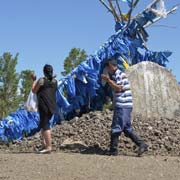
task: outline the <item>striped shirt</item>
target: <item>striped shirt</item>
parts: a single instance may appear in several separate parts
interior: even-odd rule
[[[128,108],[132,108],[133,104],[132,97],[131,89],[130,88],[130,84],[129,82],[126,74],[118,69],[117,69],[113,75],[112,76],[112,80],[116,82],[116,84],[120,85],[121,87],[122,85],[122,91],[120,92],[113,91],[113,101],[114,101],[113,103],[115,107]]]

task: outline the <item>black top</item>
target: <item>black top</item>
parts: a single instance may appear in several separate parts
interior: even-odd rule
[[[56,111],[56,96],[57,84],[57,80],[55,79],[50,80],[52,81],[48,80],[45,76],[44,78],[40,78],[38,81],[38,82],[40,86],[40,87],[37,93],[38,101],[38,107],[39,111],[42,111],[46,113],[51,112],[53,115]]]

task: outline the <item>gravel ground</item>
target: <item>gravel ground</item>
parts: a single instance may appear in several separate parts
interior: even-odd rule
[[[146,156],[142,157],[126,156],[117,156],[117,157],[98,155],[87,155],[76,153],[58,153],[54,152],[51,154],[43,155],[32,153],[0,153],[0,164],[1,162],[0,180],[50,180],[86,180],[84,179],[93,180],[120,180],[118,179],[127,180],[180,180],[180,158],[176,157],[158,156]]]

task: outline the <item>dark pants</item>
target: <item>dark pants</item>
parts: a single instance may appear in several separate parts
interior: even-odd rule
[[[120,135],[123,131],[125,135],[128,136],[132,133],[133,130],[131,126],[131,116],[132,108],[117,108],[117,106],[114,110],[113,121],[112,120],[111,132],[112,136],[114,134]]]
[[[111,129],[111,136],[110,151],[114,152],[117,151],[118,145],[118,141],[119,137],[123,131],[125,135],[125,136],[130,138],[136,145],[140,147],[139,152],[139,154],[141,154],[147,150],[147,146],[144,142],[134,131],[131,126],[131,116],[132,108],[115,108],[114,111],[113,119]]]
[[[52,113],[48,112],[39,111],[40,117],[40,128],[44,130],[45,131],[50,129],[50,120],[52,116]]]

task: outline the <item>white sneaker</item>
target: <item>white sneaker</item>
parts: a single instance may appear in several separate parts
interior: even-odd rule
[[[49,149],[48,149],[44,149],[38,152],[41,154],[49,154],[53,151]]]

